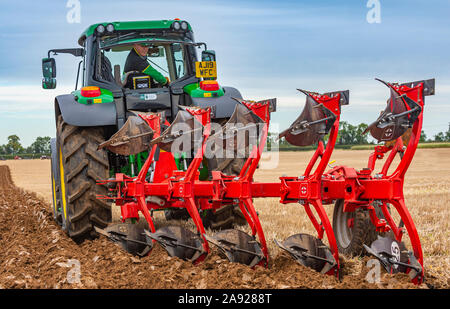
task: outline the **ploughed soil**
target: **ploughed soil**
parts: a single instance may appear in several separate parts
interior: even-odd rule
[[[345,258],[341,258],[342,276],[340,281],[335,277],[323,275],[296,263],[288,256],[284,254],[273,255],[268,269],[260,267],[251,269],[244,265],[230,263],[213,250],[204,262],[196,266],[176,258],[171,258],[158,244],[147,257],[137,258],[123,251],[120,247],[103,237],[78,245],[69,238],[54,221],[50,209],[50,205],[34,193],[26,191],[13,185],[8,166],[0,166],[0,288],[156,288],[160,289],[173,288],[218,288],[274,288],[279,289],[296,288],[416,288],[405,274],[388,275],[382,269],[380,283],[371,283],[365,278],[372,278],[368,263]],[[423,289],[433,285],[432,281],[418,287]]]

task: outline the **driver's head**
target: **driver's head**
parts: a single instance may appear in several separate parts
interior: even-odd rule
[[[136,43],[134,44],[133,45],[133,46],[137,53],[141,56],[146,56],[148,52],[149,48],[149,46],[147,46],[140,44]]]

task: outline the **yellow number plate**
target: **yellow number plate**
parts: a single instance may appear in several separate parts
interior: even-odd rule
[[[196,77],[201,78],[199,77],[210,78],[216,78],[217,76],[216,63],[215,61],[200,61],[195,63],[196,65]]]

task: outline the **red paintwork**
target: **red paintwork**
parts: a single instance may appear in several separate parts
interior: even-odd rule
[[[371,221],[379,232],[386,232],[392,230],[397,241],[401,241],[405,229],[396,225],[387,208],[387,204],[391,204],[398,212],[405,226],[411,241],[415,257],[423,266],[423,255],[417,231],[404,202],[403,191],[404,176],[416,150],[422,128],[422,112],[414,124],[409,144],[404,151],[401,136],[393,147],[377,146],[369,159],[367,169],[359,170],[341,165],[325,172],[337,138],[340,118],[339,93],[332,97],[313,94],[313,98],[336,114],[336,119],[331,129],[327,146],[320,142],[302,177],[280,177],[280,182],[272,183],[261,183],[253,181],[253,176],[261,156],[267,138],[270,115],[268,102],[258,103],[243,101],[242,103],[265,121],[259,145],[254,148],[239,176],[228,176],[216,171],[212,171],[212,181],[198,181],[198,171],[210,131],[209,109],[203,110],[186,109],[204,125],[203,143],[186,171],[175,171],[175,165],[168,164],[157,173],[152,183],[146,182],[144,177],[153,161],[156,144],[152,149],[151,153],[139,175],[133,178],[118,173],[115,180],[118,184],[116,204],[122,207],[123,218],[136,217],[137,210],[142,211],[153,233],[154,231],[153,221],[147,209],[182,207],[187,209],[203,239],[205,254],[201,257],[202,261],[209,250],[208,243],[203,236],[205,232],[199,213],[199,209],[215,209],[237,202],[254,235],[258,236],[265,258],[260,264],[267,267],[269,257],[265,237],[253,203],[253,198],[272,197],[280,197],[280,204],[297,203],[303,205],[320,238],[326,235],[332,252],[337,264],[328,274],[339,275],[339,256],[334,232],[322,204],[331,204],[338,199],[344,199],[344,211],[354,211],[358,208],[365,208],[369,210]],[[423,82],[411,88],[389,84],[400,95],[405,94],[423,107]],[[388,176],[387,172],[397,152],[405,152],[402,159],[393,173]],[[373,175],[377,159],[382,159],[387,152],[390,152],[380,174]],[[165,201],[165,205],[144,202],[147,195],[161,198]],[[379,204],[386,220],[382,220],[377,217],[373,204],[375,201]],[[158,117],[145,119],[154,130],[159,126]],[[415,279],[415,283],[422,283],[423,274]],[[162,177],[162,173],[168,173],[169,178]],[[320,220],[316,217],[311,209],[315,210]],[[165,160],[161,152],[159,160]],[[317,162],[317,168],[312,171]]]

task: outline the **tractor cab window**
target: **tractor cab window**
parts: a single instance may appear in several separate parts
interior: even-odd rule
[[[100,48],[99,57],[101,65],[96,67],[100,69],[100,79],[115,82],[122,87],[131,89],[154,88],[159,88],[163,85],[167,85],[166,80],[171,82],[180,78],[186,74],[185,47],[179,43],[163,43],[149,45],[147,54],[143,56],[141,50],[136,49],[134,45],[119,45],[101,49]]]
[[[177,78],[180,78],[184,76],[186,71],[186,67],[185,69],[186,64],[184,60],[184,52],[183,47],[180,43],[176,43],[172,45],[172,48],[176,73]]]

